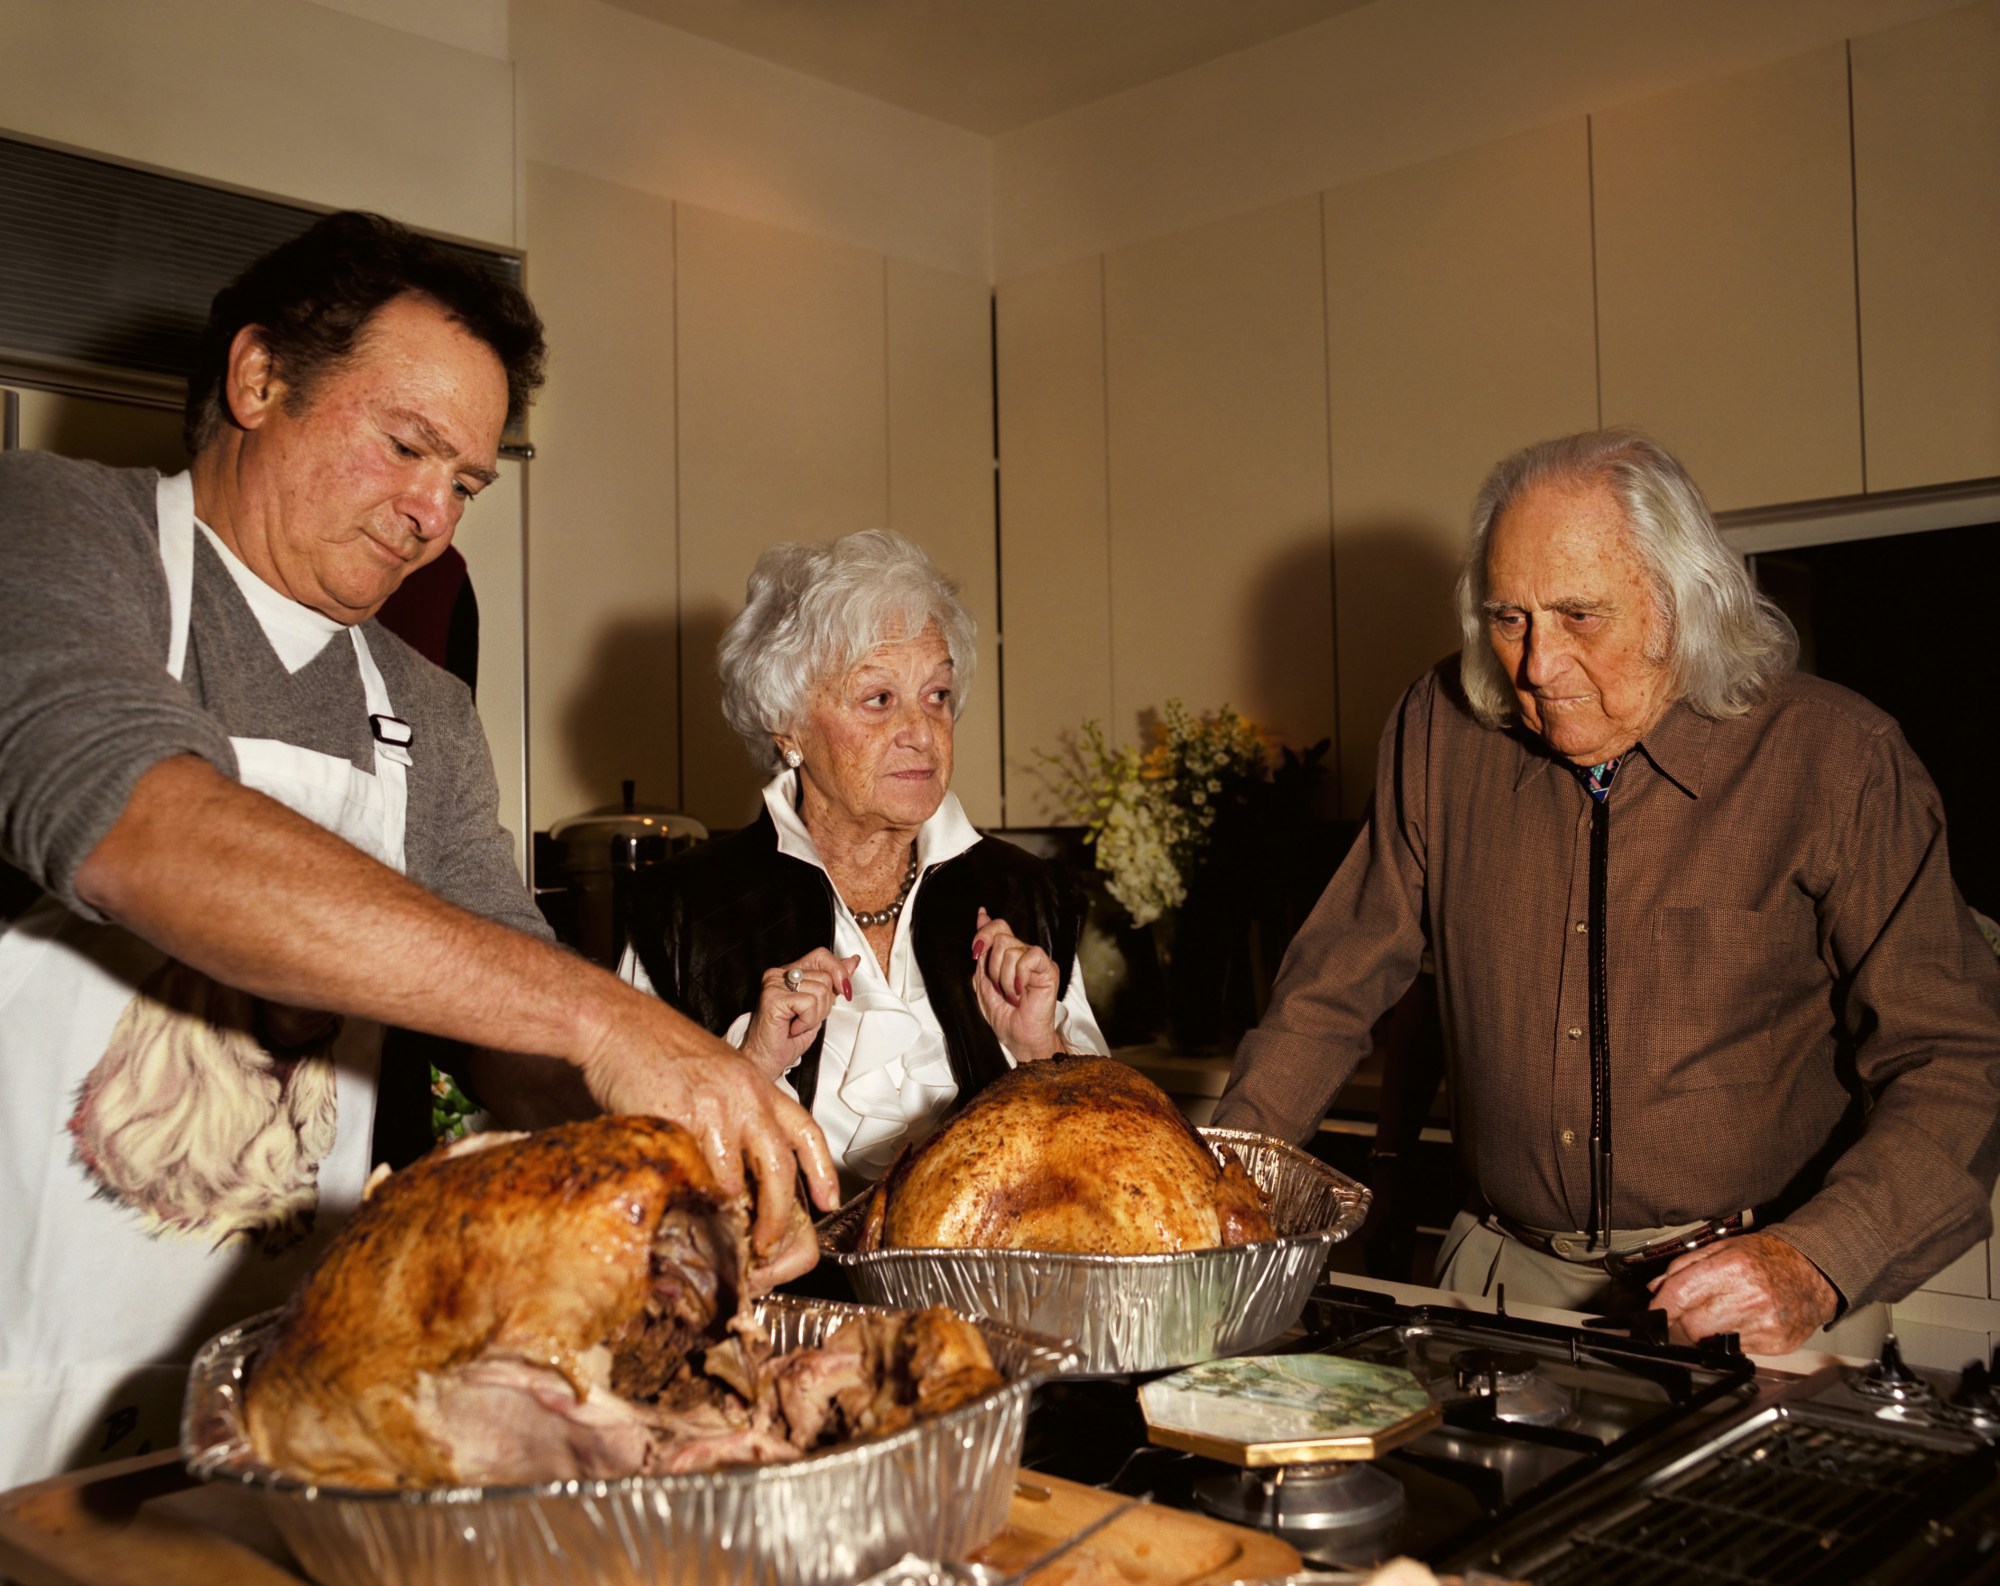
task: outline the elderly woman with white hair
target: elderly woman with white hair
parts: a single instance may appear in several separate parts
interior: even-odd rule
[[[1076,956],[1084,903],[1072,882],[1020,848],[975,831],[951,790],[954,726],[974,670],[974,625],[949,581],[913,543],[874,529],[824,544],[780,544],[761,555],[749,579],[746,604],[720,645],[724,713],[758,763],[772,770],[759,820],[743,831],[658,869],[636,897],[626,974],[739,1048],[813,1113],[849,1186],[879,1177],[906,1143],[920,1142],[973,1093],[1017,1063],[1107,1048],[1086,1000]]]

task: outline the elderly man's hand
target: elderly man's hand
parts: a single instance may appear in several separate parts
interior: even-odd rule
[[[757,1190],[753,1245],[762,1262],[786,1265],[787,1242],[796,1243],[796,1177],[802,1169],[814,1203],[828,1211],[838,1203],[838,1181],[823,1135],[804,1108],[783,1093],[748,1060],[725,1043],[688,1025],[666,1006],[635,992],[579,1067],[592,1098],[607,1113],[650,1114],[677,1123],[691,1133],[726,1194],[740,1194],[753,1179]]]
[[[1060,974],[1055,964],[1041,948],[1020,941],[1005,920],[993,920],[982,906],[977,912],[977,930],[972,943],[974,989],[981,1014],[1016,1061],[1034,1061],[1052,1057],[1059,1049],[1054,1020],[1060,992]]]
[[[1653,1307],[1667,1312],[1672,1337],[1685,1342],[1729,1332],[1737,1333],[1745,1352],[1770,1355],[1787,1353],[1801,1346],[1812,1333],[1833,1319],[1839,1301],[1835,1290],[1818,1268],[1790,1244],[1770,1234],[1751,1233],[1713,1243],[1678,1257],[1652,1285]]]

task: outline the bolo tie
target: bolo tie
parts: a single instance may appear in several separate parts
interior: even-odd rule
[[[1578,773],[1592,801],[1587,935],[1589,958],[1588,995],[1590,1037],[1589,1048],[1591,1099],[1590,1142],[1592,1204],[1590,1224],[1592,1249],[1609,1250],[1612,1201],[1612,1155],[1606,922],[1609,809],[1608,796],[1620,759],[1614,758],[1597,766],[1580,769]]]

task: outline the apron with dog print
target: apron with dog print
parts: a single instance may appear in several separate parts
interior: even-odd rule
[[[220,985],[116,926],[91,924],[45,896],[0,937],[0,1212],[0,1490],[76,1465],[175,1446],[185,1364],[207,1336],[255,1311],[280,1302],[357,1200],[368,1170],[381,1027],[268,1004]],[[381,738],[406,739],[359,627],[348,628],[371,718],[378,718],[373,774],[339,759],[276,740],[232,738],[241,780],[401,871],[404,867],[407,750]],[[179,679],[186,656],[196,532],[190,476],[161,479],[156,504],[172,613],[168,671]]]

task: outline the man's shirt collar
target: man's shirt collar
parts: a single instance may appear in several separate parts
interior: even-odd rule
[[[1716,723],[1695,713],[1683,702],[1676,702],[1633,749],[1621,758],[1621,763],[1642,752],[1653,767],[1690,797],[1700,798],[1709,742]],[[1524,753],[1513,787],[1517,793],[1534,778],[1554,768],[1575,769],[1553,755],[1539,737],[1517,723],[1506,729],[1523,745]]]
[[[1701,796],[1707,753],[1717,723],[1698,714],[1683,702],[1675,702],[1636,747],[1634,752],[1643,752],[1652,765],[1690,797],[1697,798]]]

